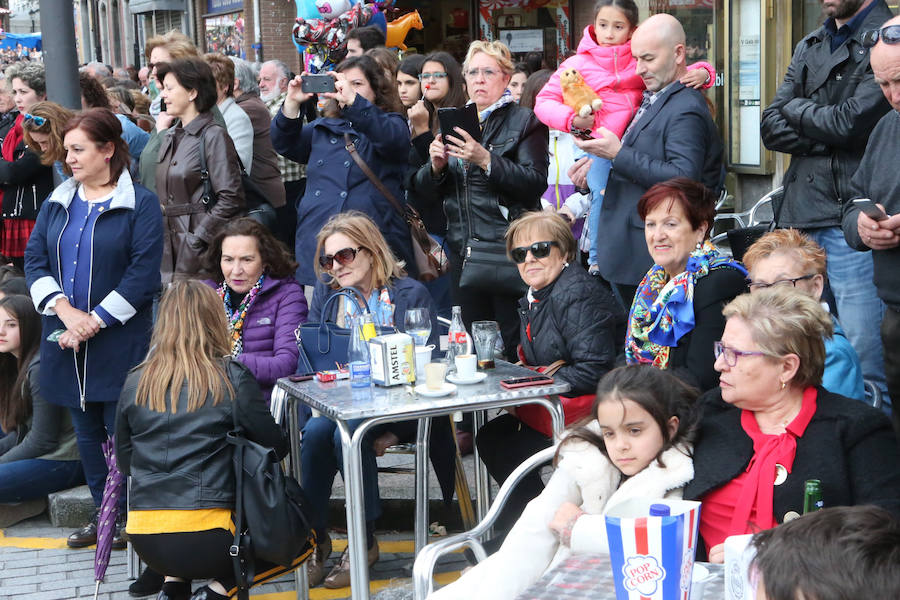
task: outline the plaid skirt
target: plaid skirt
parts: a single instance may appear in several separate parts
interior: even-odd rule
[[[0,252],[10,258],[17,257],[24,257],[25,249],[31,233],[35,225],[35,220],[16,218],[7,218],[3,220],[2,233],[0,236]]]

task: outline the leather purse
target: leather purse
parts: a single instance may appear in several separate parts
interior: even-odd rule
[[[368,307],[359,291],[354,288],[342,288],[327,299],[322,306],[320,323],[303,323],[295,331],[299,353],[298,363],[296,373],[300,375],[311,375],[318,371],[333,370],[339,365],[346,364],[350,342],[351,329],[340,326],[336,323],[327,320],[333,304],[343,297],[346,301],[354,303],[358,313],[369,313]],[[376,326],[377,335],[381,335],[395,332],[394,328],[380,327]]]
[[[521,278],[517,267],[507,255],[505,243],[480,240],[471,238],[467,241],[463,259],[459,287],[489,293],[505,293],[511,295],[524,296],[528,287]]]
[[[449,271],[449,260],[442,246],[438,243],[428,234],[420,215],[413,207],[407,204],[402,205],[379,179],[359,154],[349,134],[345,133],[344,137],[346,149],[354,161],[372,183],[391,204],[404,220],[409,228],[414,258],[419,274],[418,279],[425,282],[432,281]]]

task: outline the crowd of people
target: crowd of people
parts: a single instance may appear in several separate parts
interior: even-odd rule
[[[900,22],[881,0],[845,0],[826,6],[827,22],[799,45],[789,72],[761,121],[765,145],[793,155],[774,229],[737,258],[711,241],[718,197],[724,185],[723,145],[702,90],[716,80],[711,64],[688,65],[684,29],[674,16],[659,13],[639,24],[634,0],[599,0],[575,55],[553,70],[516,62],[503,42],[474,41],[461,64],[444,50],[397,60],[377,29],[363,28],[348,37],[347,56],[331,73],[335,90],[314,95],[280,60],[257,65],[216,53],[204,55],[179,31],[146,40],[147,67],[117,72],[97,62],[81,68],[82,111],[73,111],[48,100],[42,64],[25,60],[7,67],[0,97],[0,192],[2,204],[0,315],[0,503],[23,503],[86,482],[99,509],[108,469],[100,446],[114,437],[120,469],[133,479],[128,510],[123,493],[113,547],[130,539],[148,567],[129,591],[165,599],[228,598],[236,586],[229,555],[236,489],[225,434],[238,423],[248,437],[285,455],[288,439],[266,410],[276,380],[296,373],[299,354],[295,331],[305,321],[347,324],[360,308],[336,292],[352,287],[379,327],[403,330],[406,309],[428,308],[437,342],[437,315],[458,304],[467,328],[480,319],[499,323],[498,355],[570,384],[562,400],[568,432],[556,451],[553,474],[546,483],[535,473],[524,479],[500,514],[488,557],[434,598],[512,598],[570,553],[607,550],[603,514],[634,496],[702,500],[698,557],[721,563],[727,536],[756,532],[765,592],[777,599],[787,529],[816,538],[790,522],[802,515],[804,481],[820,479],[826,507],[877,504],[887,532],[900,515],[899,416],[889,400],[900,397],[900,298],[896,289],[900,232],[900,180],[889,164],[900,130]],[[317,538],[288,567],[257,561],[255,583],[305,564],[312,585],[349,586],[349,553],[329,571],[328,499],[342,461],[340,437],[330,419],[317,415],[302,424],[302,481]],[[431,456],[447,500],[452,497],[455,448],[472,436],[492,477],[501,484],[524,459],[553,445],[551,424],[542,410],[522,405],[453,440],[451,427],[435,424]],[[368,565],[380,557],[374,528],[381,513],[375,459],[386,445],[415,438],[414,424],[397,422],[370,430],[362,454]],[[407,215],[397,210],[398,201],[416,208],[450,260],[446,275],[420,282]],[[563,80],[574,68],[599,96],[604,106],[590,115],[568,104]],[[479,127],[442,130],[439,110],[471,108]],[[68,538],[70,548],[97,542],[97,516]],[[878,389],[884,409],[872,407],[864,381]],[[818,68],[831,60],[828,78],[798,75]],[[264,204],[276,217],[267,223],[257,213]],[[192,592],[191,580],[211,580]]]

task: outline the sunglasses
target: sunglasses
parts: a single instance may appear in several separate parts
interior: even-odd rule
[[[885,44],[892,45],[900,43],[900,24],[895,25],[891,25],[878,29],[867,31],[862,35],[862,43],[864,47],[871,47],[875,46],[880,38]]]
[[[348,248],[350,247],[339,250],[333,255],[321,255],[318,260],[321,267],[326,270],[331,270],[335,260],[341,265],[347,265],[353,262],[358,254],[363,248]]]
[[[517,264],[521,264],[525,262],[527,257],[527,253],[531,250],[532,256],[536,259],[540,259],[548,257],[553,246],[558,246],[558,243],[554,241],[540,241],[528,246],[517,247],[510,250],[510,255],[513,261]]]
[[[449,73],[443,72],[434,72],[432,73],[422,73],[418,75],[418,79],[421,81],[439,80],[447,77]]]
[[[26,113],[23,118],[23,122],[33,122],[36,127],[40,127],[44,125],[47,121],[47,119],[43,117],[30,114]]]

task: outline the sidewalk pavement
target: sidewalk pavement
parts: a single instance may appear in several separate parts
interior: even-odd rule
[[[66,539],[72,528],[52,527],[45,513],[0,531],[0,597],[6,600],[64,600],[93,598],[95,586],[93,571],[94,548],[70,549],[66,548]],[[382,497],[393,508],[384,520],[389,522],[408,521],[406,525],[399,524],[400,530],[379,531],[377,535],[381,550],[381,559],[371,568],[370,575],[373,598],[380,600],[403,600],[412,598],[412,588],[409,582],[414,554],[412,523],[413,476],[398,474],[382,474],[379,478]],[[99,600],[128,599],[127,589],[131,582],[128,577],[126,551],[113,551],[105,582],[100,585]],[[250,595],[255,600],[291,600],[295,598],[293,573],[255,588]],[[439,563],[437,581],[442,584],[454,580],[466,563],[461,554],[454,554]],[[336,477],[333,493],[331,511],[334,527],[343,527],[343,485],[340,477]],[[311,590],[310,600],[331,600],[351,597],[349,588],[331,591],[320,587]],[[411,455],[389,455],[379,460],[380,465],[411,465],[415,457]],[[335,548],[327,568],[337,562],[346,542],[346,536],[332,531]],[[473,459],[470,455],[463,460],[471,490],[474,495]],[[433,500],[441,497],[439,487],[432,473],[429,496]]]

